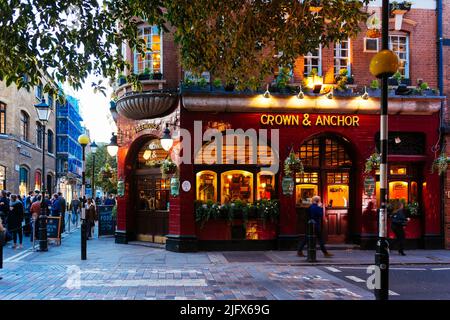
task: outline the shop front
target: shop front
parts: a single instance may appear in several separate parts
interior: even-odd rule
[[[357,107],[340,108],[339,105],[356,105],[349,99],[344,99],[326,108],[320,107],[314,102],[314,107],[289,107],[289,103],[274,101],[272,107],[253,105],[255,97],[239,102],[215,98],[199,96],[184,96],[178,110],[182,141],[175,139],[174,147],[167,153],[157,145],[161,134],[161,126],[153,128],[146,119],[120,126],[122,131],[133,132],[123,139],[119,149],[119,184],[123,183],[123,194],[118,197],[118,242],[126,242],[133,239],[166,243],[166,249],[171,251],[296,249],[297,240],[305,234],[307,210],[314,195],[321,196],[325,214],[323,233],[328,244],[359,244],[363,248],[374,247],[378,232],[377,209],[380,205],[379,192],[379,173],[376,169],[365,172],[367,159],[378,151],[379,129],[378,101],[359,101]],[[411,219],[406,229],[407,245],[418,248],[440,248],[442,244],[442,215],[440,205],[440,180],[438,174],[429,174],[435,157],[433,147],[438,141],[439,114],[440,98],[423,99],[420,103],[393,98],[389,124],[389,205],[394,209],[401,200],[410,209]],[[171,195],[169,179],[161,176],[157,162],[169,157],[180,162],[178,171],[180,187],[178,195]],[[284,161],[292,152],[302,161],[303,171],[294,173],[292,186],[285,185]],[[371,103],[369,107],[363,109],[364,103]],[[216,107],[225,101],[225,107]]]

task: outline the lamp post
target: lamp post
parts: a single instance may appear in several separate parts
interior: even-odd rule
[[[91,150],[93,158],[92,169],[91,185],[92,191],[92,199],[95,201],[96,196],[95,191],[95,155],[98,149],[98,147],[94,140],[90,145]]]
[[[88,145],[90,141],[88,135],[83,134],[78,137],[78,141],[82,148],[82,192],[81,190],[82,195],[82,199],[81,222],[81,260],[87,260],[86,246],[87,247],[87,226],[85,209],[85,204],[84,200],[86,195],[86,191],[85,187],[86,183],[85,178],[85,149],[87,145]]]
[[[166,151],[169,151],[170,149],[173,145],[173,139],[172,139],[170,131],[168,127],[170,125],[166,124],[166,127],[163,132],[163,135],[160,140],[162,148]]]
[[[376,248],[375,260],[377,276],[374,293],[377,300],[388,300],[389,294],[389,244],[387,238],[387,184],[388,186],[387,177],[388,135],[388,78],[394,74],[398,69],[399,65],[398,57],[393,51],[389,50],[389,0],[383,0],[382,5],[382,50],[373,57],[370,64],[370,70],[373,75],[381,79],[381,95],[380,118],[380,151],[381,155],[380,168],[380,197],[379,220],[378,238]]]
[[[41,102],[35,105],[39,121],[42,123],[42,168],[41,183],[42,187],[41,198],[41,209],[40,214],[38,218],[39,232],[39,251],[48,251],[47,226],[47,204],[45,200],[45,194],[46,190],[45,185],[45,137],[46,125],[49,120],[50,115],[51,111],[50,106],[46,103],[44,98],[42,98]]]
[[[113,132],[112,135],[110,142],[107,146],[107,150],[108,154],[112,157],[114,157],[116,156],[118,151],[117,137]]]

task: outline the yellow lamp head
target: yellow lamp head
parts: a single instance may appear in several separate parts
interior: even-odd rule
[[[89,144],[90,143],[90,139],[89,138],[86,134],[83,134],[78,137],[78,141],[80,145],[85,146]]]
[[[394,75],[397,71],[399,67],[399,60],[397,55],[393,51],[389,50],[382,50],[375,55],[372,59],[370,63],[370,71],[375,77],[380,78],[385,75],[390,76]]]

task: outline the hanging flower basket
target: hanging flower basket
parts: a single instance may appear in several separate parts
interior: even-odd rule
[[[172,175],[176,173],[178,168],[176,164],[170,159],[165,159],[162,163],[161,168],[161,172],[164,178],[165,177]]]
[[[448,168],[449,159],[444,151],[439,157],[434,160],[431,171],[433,173],[437,171],[438,175],[440,175],[445,174]]]
[[[380,38],[381,36],[381,31],[378,29],[368,29],[366,33],[366,36],[369,38]]]
[[[291,151],[288,157],[285,159],[284,164],[284,172],[286,176],[288,176],[292,177],[297,173],[302,173],[304,172],[304,168],[302,163],[299,157],[292,151]]]
[[[381,155],[378,153],[374,153],[366,160],[365,167],[365,173],[370,173],[374,172],[377,168],[379,168],[381,161]]]

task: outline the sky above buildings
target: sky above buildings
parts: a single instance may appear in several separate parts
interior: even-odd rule
[[[95,77],[89,76],[82,89],[77,91],[67,86],[63,86],[66,93],[71,95],[78,99],[80,103],[80,112],[83,119],[83,125],[90,131],[91,141],[95,140],[97,142],[109,142],[113,131],[115,132],[116,128],[109,112],[110,103],[110,97],[113,89],[108,85],[108,81],[104,79],[103,83],[107,88],[106,97],[101,93],[95,93],[91,85],[92,82],[97,81]]]

